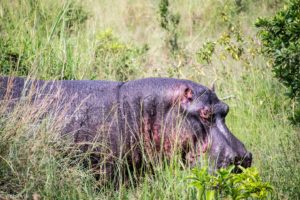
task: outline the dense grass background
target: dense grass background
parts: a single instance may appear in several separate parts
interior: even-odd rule
[[[170,24],[170,30],[162,28],[159,10],[160,1],[147,1],[129,0],[119,1],[63,0],[59,1],[33,0],[20,1],[16,0],[1,0],[0,5],[0,75],[31,76],[43,79],[94,79],[125,80],[154,76],[163,76],[185,78],[207,85],[216,80],[217,94],[232,107],[227,119],[227,124],[235,135],[245,143],[254,156],[254,166],[258,168],[264,180],[271,182],[275,189],[272,199],[299,199],[300,191],[300,145],[299,128],[292,126],[287,117],[293,114],[292,104],[285,96],[286,89],[274,78],[266,60],[260,56],[259,42],[256,38],[256,30],[253,25],[257,17],[271,15],[283,6],[283,0],[244,0],[240,1],[220,0],[180,0],[170,1],[168,14],[181,16],[178,25]],[[107,185],[99,187],[99,183],[93,177],[91,172],[78,165],[70,164],[72,161],[60,153],[65,144],[56,138],[57,129],[54,125],[55,117],[46,119],[41,122],[38,115],[29,111],[33,108],[24,106],[26,102],[9,115],[3,115],[5,106],[0,104],[0,197],[16,199],[30,198],[61,199],[191,199],[195,197],[195,191],[188,189],[185,179],[190,173],[188,169],[182,171],[177,161],[165,167],[157,167],[155,175],[142,176],[139,184],[129,183],[120,186],[118,191]],[[209,48],[203,48],[203,44],[210,41],[215,45],[214,52],[210,54]],[[175,36],[177,40],[177,47],[174,52],[169,42]],[[209,58],[208,62],[204,62],[201,56],[204,49]]]

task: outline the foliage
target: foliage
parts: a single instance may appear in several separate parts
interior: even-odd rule
[[[238,174],[233,173],[235,166],[233,166],[227,169],[221,169],[217,171],[215,175],[210,175],[207,168],[195,168],[191,171],[193,175],[188,178],[191,182],[190,181],[190,186],[196,188],[198,195],[198,199],[215,199],[231,197],[233,200],[253,198],[256,199],[266,199],[272,193],[273,189],[270,184],[270,183],[262,181],[258,173],[257,169],[253,167],[245,169],[241,167],[239,167],[243,172]]]
[[[148,45],[145,45],[141,48],[136,47],[126,44],[122,42],[115,36],[113,34],[111,28],[101,32],[97,34],[96,42],[95,59],[95,68],[100,68],[100,72],[104,75],[109,75],[109,77],[104,77],[102,78],[107,79],[112,76],[114,80],[125,81],[135,78],[141,68],[140,67],[144,61],[143,58],[148,49]]]
[[[277,13],[273,17],[269,19],[265,18],[258,18],[256,25],[259,29],[259,35],[262,41],[262,47],[263,53],[271,59],[273,71],[275,75],[284,85],[288,87],[289,91],[287,94],[290,98],[295,99],[299,102],[300,100],[300,0],[290,0],[287,6],[282,10]],[[299,112],[294,119],[300,123],[300,107]]]
[[[165,45],[168,52],[168,56],[170,59],[171,66],[168,67],[166,71],[167,71],[167,75],[168,77],[172,77],[181,78],[183,69],[189,67],[188,64],[188,59],[189,59],[186,51],[182,44],[179,43],[179,39],[181,34],[180,27],[180,22],[181,16],[178,12],[176,13],[172,12],[173,5],[174,3],[173,2],[171,6],[168,0],[160,0],[159,7],[159,18],[160,26],[166,33],[165,41],[166,45]]]
[[[265,77],[268,70],[264,64],[258,64],[256,61],[264,62],[260,54],[260,49],[255,37],[249,36],[242,30],[240,21],[234,12],[222,12],[223,20],[227,27],[223,33],[219,34],[215,40],[211,40],[200,47],[196,53],[197,61],[207,67],[218,71],[217,76],[218,81],[221,88],[232,88],[231,79],[241,79],[239,84],[243,85],[250,80],[249,86],[245,88],[237,86],[238,90],[237,93],[247,93],[251,90],[255,90],[256,95],[252,97],[252,101],[249,105],[249,96],[245,95],[241,100],[241,96],[236,97],[239,102],[246,105],[243,113],[247,116],[252,115],[254,120],[262,120],[261,116],[248,112],[248,106],[252,104],[257,106],[258,112],[264,109],[266,113],[271,111],[264,108],[273,105],[272,112],[276,117],[272,119],[278,124],[278,116],[282,116],[282,112],[291,113],[290,101],[284,100],[280,103],[275,99],[279,96],[284,99],[285,90],[278,90],[278,87],[265,81]],[[270,154],[267,153],[263,156],[257,159],[265,160],[266,155],[271,160],[262,161],[261,165],[264,166],[264,174],[269,174],[271,181],[275,188],[281,188],[281,191],[289,191],[289,198],[293,199],[299,197],[299,188],[298,184],[290,184],[299,182],[298,176],[292,176],[286,180],[282,180],[283,174],[297,174],[300,170],[297,159],[299,152],[299,138],[298,133],[290,135],[282,135],[278,138],[281,142],[275,146],[274,140],[270,143],[269,150]],[[272,149],[276,146],[281,153],[275,156]],[[252,134],[250,130],[248,134],[256,135],[257,131],[264,135],[266,131],[257,130]],[[235,120],[248,121],[248,118],[240,119],[241,115],[237,115]],[[276,191],[276,198],[285,198],[280,196],[280,192]],[[255,71],[258,72],[253,78],[251,74]],[[231,95],[232,91],[225,89],[227,93]],[[274,96],[272,97],[268,93],[274,93]],[[253,147],[259,145],[256,141]],[[277,160],[275,165],[272,165],[275,159]],[[239,126],[244,126],[244,123],[240,123]],[[255,125],[247,127],[252,129]],[[243,128],[237,129],[244,132]],[[274,98],[272,102],[269,98]],[[271,172],[276,172],[276,176]],[[234,20],[232,16],[236,16]],[[296,114],[294,119],[297,119]],[[272,130],[272,127],[267,128]],[[217,65],[219,67],[213,67]],[[259,82],[258,84],[255,79]]]
[[[203,62],[210,63],[211,63],[213,52],[214,54],[216,43],[214,42],[209,42],[211,41],[204,43],[202,47],[198,50],[197,54],[197,58],[198,62],[203,63]]]
[[[284,95],[286,89],[273,76],[264,59],[260,55],[255,36],[257,30],[253,26],[253,21],[260,16],[270,16],[276,12],[284,0],[213,0],[171,1],[163,12],[168,13],[165,17],[167,30],[160,25],[159,1],[141,1],[137,0],[123,1],[54,0],[50,2],[46,0],[1,0],[0,7],[0,75],[29,75],[39,79],[98,79],[121,80],[154,76],[169,76],[188,79],[209,86],[213,80],[217,79],[217,93],[219,97],[234,96],[225,100],[232,110],[226,118],[226,122],[231,131],[237,136],[254,155],[254,165],[259,171],[263,179],[271,183],[274,188],[273,199],[298,199],[300,190],[299,179],[300,170],[299,163],[300,145],[299,129],[295,129],[286,118],[291,111],[290,103]],[[94,179],[93,172],[82,167],[82,156],[74,153],[76,160],[60,152],[70,150],[68,145],[60,144],[64,139],[50,137],[57,133],[51,121],[45,122],[38,118],[33,122],[25,122],[31,120],[32,108],[23,108],[18,113],[0,116],[0,199],[30,199],[38,195],[43,199],[196,199],[196,189],[186,187],[185,179],[190,173],[178,159],[174,165],[168,165],[148,171],[135,182],[121,184],[116,188],[102,185]],[[212,43],[215,48],[208,49],[205,59],[201,59],[200,53],[204,43]],[[170,15],[180,15],[179,24],[172,22]],[[169,41],[169,38],[176,38],[174,48]],[[162,46],[162,37],[166,44]],[[217,193],[214,189],[212,197]]]
[[[240,1],[236,1],[236,5],[234,6],[230,4],[224,4],[227,8],[221,13],[223,22],[227,26],[226,30],[222,33],[213,41],[209,41],[204,43],[198,50],[196,54],[198,62],[202,64],[211,64],[214,55],[221,60],[225,60],[228,58],[232,59],[236,61],[242,61],[243,64],[247,66],[249,65],[250,61],[253,57],[258,55],[257,46],[252,37],[249,37],[242,33],[239,20],[236,20],[237,16],[242,8],[243,7]]]
[[[170,50],[171,54],[177,54],[180,48],[178,42],[179,32],[178,27],[180,20],[180,15],[177,13],[175,14],[170,11],[169,2],[169,0],[161,0],[159,6],[160,21],[160,25],[167,33],[167,40],[166,38],[167,45]]]

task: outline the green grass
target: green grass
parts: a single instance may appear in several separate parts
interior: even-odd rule
[[[139,1],[135,0],[125,1],[64,1],[29,0],[25,1],[3,0],[0,4],[0,75],[34,76],[43,79],[96,79],[127,80],[144,77],[163,76],[186,78],[209,86],[216,79],[217,95],[230,105],[231,110],[227,118],[227,124],[234,134],[242,141],[253,154],[254,160],[253,165],[257,167],[264,181],[269,181],[274,187],[273,199],[300,199],[300,163],[299,159],[300,147],[299,128],[292,126],[288,118],[292,113],[291,103],[284,95],[287,90],[275,79],[266,61],[256,52],[252,57],[250,49],[257,48],[256,30],[253,25],[256,18],[260,16],[269,16],[282,6],[282,1],[265,0],[261,1],[242,0],[242,6],[235,5],[233,1],[219,0],[203,1],[191,0],[187,1],[177,0],[171,2],[170,11],[180,14],[181,18],[178,29],[179,33],[178,39],[180,50],[175,56],[170,54],[165,42],[168,34],[159,24],[159,1]],[[182,170],[180,163],[174,160],[173,164],[165,166],[156,166],[154,175],[147,174],[141,178],[137,186],[131,182],[119,185],[118,191],[108,184],[104,186],[93,178],[92,172],[80,165],[72,164],[72,160],[61,153],[67,145],[56,136],[59,127],[54,126],[55,117],[50,116],[41,122],[37,116],[32,116],[32,107],[20,105],[12,114],[4,115],[5,104],[0,106],[0,197],[16,199],[30,199],[35,195],[40,196],[44,199],[192,199],[196,197],[195,191],[187,187],[185,178],[191,174],[189,169]],[[205,41],[216,41],[232,24],[241,31],[244,40],[241,44],[245,51],[241,59],[235,59],[230,56],[223,46],[218,46],[210,64],[198,63],[197,53]],[[237,44],[235,39],[231,39],[233,44]]]

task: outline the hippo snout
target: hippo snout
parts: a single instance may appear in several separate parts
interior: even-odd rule
[[[218,160],[217,164],[217,168],[225,168],[231,165],[235,165],[235,163],[238,158],[238,154],[233,151],[229,148],[230,149],[223,150],[223,152],[224,154],[221,153],[217,159]]]
[[[251,166],[252,160],[252,153],[248,152],[243,156],[242,157],[240,156],[236,156],[234,159],[234,163],[232,164],[237,165],[241,165],[241,166],[246,168]]]
[[[248,152],[242,157],[238,156],[237,155],[234,159],[234,162],[230,164],[232,165],[235,165],[236,167],[234,168],[233,172],[236,173],[241,173],[242,171],[241,169],[237,167],[238,166],[243,166],[241,167],[246,168],[251,167],[252,161],[252,153]]]
[[[251,167],[252,161],[252,153],[248,152],[243,156],[240,156],[236,153],[231,151],[229,154],[227,151],[223,157],[219,157],[219,161],[217,164],[217,168],[225,168],[231,165],[240,166],[241,166],[245,168]],[[237,168],[233,171],[237,173],[241,172],[242,171],[238,168]]]

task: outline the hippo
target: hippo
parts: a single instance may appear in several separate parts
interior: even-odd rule
[[[64,116],[65,122],[61,129],[61,134],[71,137],[74,144],[79,144],[82,152],[91,151],[90,158],[93,167],[98,170],[103,170],[107,173],[113,174],[117,162],[124,160],[136,169],[141,168],[149,160],[154,160],[159,156],[169,159],[179,150],[183,162],[191,166],[195,166],[202,155],[208,155],[215,169],[226,167],[230,165],[239,165],[246,168],[251,166],[252,160],[252,154],[246,150],[245,146],[238,138],[233,135],[226,125],[225,120],[226,116],[229,111],[229,106],[218,98],[214,90],[189,80],[169,78],[147,78],[123,82],[95,80],[67,80],[53,81],[33,80],[17,77],[0,77],[0,104],[6,103],[8,110],[12,109],[21,98],[28,97],[34,105],[47,101],[49,105],[44,113],[54,110]]]

